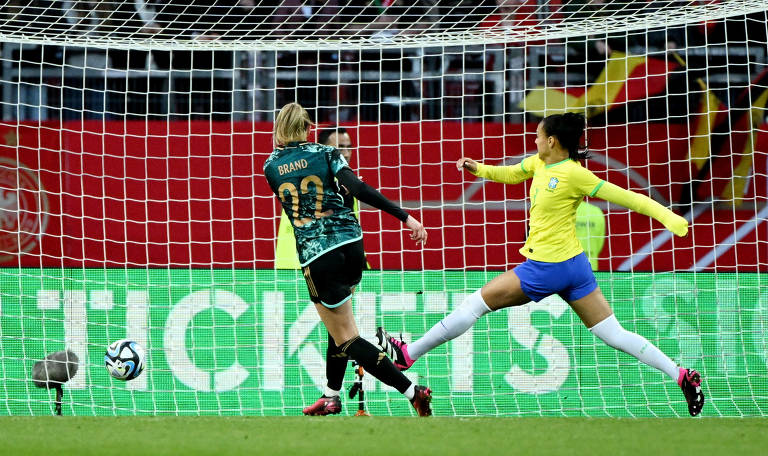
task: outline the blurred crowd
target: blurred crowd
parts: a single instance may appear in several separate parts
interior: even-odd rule
[[[0,43],[1,58],[19,65],[4,65],[3,76],[8,81],[25,79],[10,73],[28,66],[31,85],[40,79],[39,69],[86,68],[84,75],[75,75],[74,79],[93,79],[86,82],[66,81],[62,86],[106,84],[105,90],[140,94],[153,91],[193,94],[178,98],[176,104],[194,112],[197,91],[201,112],[230,112],[233,103],[220,96],[209,97],[206,93],[225,94],[259,85],[257,76],[232,74],[265,68],[295,74],[295,78],[275,77],[275,85],[260,88],[277,90],[277,101],[291,100],[299,95],[332,105],[361,106],[353,115],[373,119],[382,117],[382,106],[391,106],[396,118],[415,99],[443,100],[419,116],[443,117],[455,94],[455,111],[466,115],[468,94],[480,97],[490,81],[459,76],[469,73],[494,76],[506,71],[506,76],[492,82],[495,93],[512,92],[510,99],[496,104],[495,112],[512,112],[529,85],[549,84],[556,86],[584,84],[597,78],[612,51],[663,58],[685,58],[689,69],[705,68],[711,84],[719,72],[731,78],[741,72],[748,74],[758,54],[766,64],[766,11],[724,20],[567,38],[538,42],[520,42],[436,52],[384,47],[360,50],[319,51],[284,50],[263,58],[251,52],[195,50],[96,48],[29,45]],[[210,41],[362,37],[385,41],[396,35],[412,35],[427,31],[495,30],[522,27],[533,28],[574,20],[633,16],[665,8],[717,3],[721,0],[217,0],[8,0],[0,4],[0,33],[30,36],[101,37],[106,36],[136,40],[163,39]],[[99,82],[106,79],[97,70],[231,70],[228,74],[178,75],[162,76],[166,81],[122,81],[125,75],[115,74],[115,81]],[[136,110],[154,102],[139,99]],[[80,93],[74,93],[67,99],[80,100]],[[158,108],[158,112],[170,112],[177,108]],[[165,106],[172,102],[161,100],[154,104]],[[336,108],[330,115],[338,115],[343,117]]]
[[[370,35],[390,35],[400,33],[416,33],[422,30],[456,30],[476,27],[511,26],[529,26],[563,20],[635,14],[683,5],[716,3],[720,0],[685,1],[681,0],[372,0],[119,0],[93,1],[64,0],[8,0],[0,11],[0,23],[3,30],[22,30],[26,33],[60,33],[122,36],[140,39],[151,37],[186,39],[279,38],[287,36]]]
[[[442,23],[449,27],[458,23],[470,24],[479,21],[496,7],[496,0],[212,0],[122,0],[100,1],[40,0],[9,0],[2,9],[2,20],[12,28],[27,27],[27,32],[40,30],[123,36],[138,38],[156,37],[186,39],[208,39],[244,37],[253,38],[277,38],[289,35],[303,36],[333,33],[375,33],[388,30],[393,32],[405,28],[413,30],[436,23]],[[497,0],[502,4],[509,1]]]
[[[0,10],[0,32],[19,32],[29,35],[53,34],[121,37],[142,40],[151,38],[197,40],[267,39],[314,37],[318,38],[360,36],[385,39],[396,34],[414,34],[426,30],[460,30],[501,27],[534,27],[560,21],[634,14],[683,5],[716,3],[720,0],[685,1],[681,0],[334,0],[120,0],[94,1],[66,0],[8,0]],[[765,41],[765,14],[744,26],[742,20],[737,20],[732,28],[726,21],[608,36],[604,40],[592,38],[590,46],[584,44],[585,38],[569,40],[569,52],[573,55],[572,62],[598,60],[613,49],[625,50],[633,46],[646,46],[653,49],[679,49],[688,46],[709,45],[731,41]],[[158,69],[170,66],[168,58],[158,55],[155,59]],[[112,68],[125,67],[124,58],[116,52]],[[141,58],[134,58],[131,67],[145,65]]]

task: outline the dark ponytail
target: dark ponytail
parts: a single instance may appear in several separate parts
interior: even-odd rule
[[[561,146],[567,150],[570,158],[575,161],[590,158],[589,152],[586,145],[581,144],[580,140],[584,132],[586,125],[586,120],[582,114],[570,113],[550,115],[544,118],[542,122],[542,129],[547,136],[556,136]]]

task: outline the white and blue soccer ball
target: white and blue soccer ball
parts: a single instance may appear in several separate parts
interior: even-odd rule
[[[126,381],[131,380],[137,377],[143,372],[145,365],[145,352],[144,348],[134,341],[126,339],[122,339],[112,343],[107,349],[105,355],[105,366],[107,370],[113,378]]]

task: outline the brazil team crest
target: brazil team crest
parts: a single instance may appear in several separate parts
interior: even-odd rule
[[[559,181],[556,177],[552,177],[549,182],[548,187],[549,190],[555,190],[557,185],[559,182]]]

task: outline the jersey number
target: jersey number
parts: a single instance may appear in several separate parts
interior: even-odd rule
[[[316,196],[314,218],[309,217],[299,218],[299,192],[295,185],[289,182],[285,182],[279,186],[278,191],[281,199],[284,203],[288,203],[288,198],[290,198],[293,224],[296,228],[302,226],[316,219],[322,218],[332,214],[333,210],[322,211],[323,187],[322,179],[315,175],[310,175],[301,180],[300,187],[301,192],[303,196],[309,193],[309,184],[313,183],[315,187],[315,192]]]

